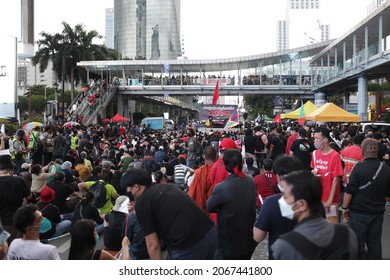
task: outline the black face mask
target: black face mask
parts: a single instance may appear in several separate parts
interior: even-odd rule
[[[130,201],[135,201],[135,200],[131,192],[126,192],[126,196],[128,197]]]

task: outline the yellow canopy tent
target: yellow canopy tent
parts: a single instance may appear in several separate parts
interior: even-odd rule
[[[314,105],[311,101],[307,101],[303,106],[304,106],[304,116],[305,116],[318,109],[318,107]],[[299,119],[300,115],[300,108],[301,110],[300,106],[299,108],[291,112],[284,114],[282,114],[281,118],[292,119]]]
[[[327,103],[322,106],[316,110],[307,115],[305,115],[305,119],[320,122],[360,122],[360,117],[341,108],[332,103]]]

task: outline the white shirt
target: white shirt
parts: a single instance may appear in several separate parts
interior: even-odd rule
[[[60,258],[56,247],[52,245],[48,244],[43,244],[38,240],[32,240],[14,239],[10,244],[7,256],[7,260],[60,260]]]

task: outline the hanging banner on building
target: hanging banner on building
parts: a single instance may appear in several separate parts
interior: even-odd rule
[[[199,111],[199,120],[202,121],[208,120],[211,117],[213,121],[227,121],[234,111],[237,111],[238,105],[206,105],[204,104],[200,106]]]

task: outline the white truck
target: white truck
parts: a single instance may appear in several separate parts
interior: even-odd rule
[[[145,128],[147,128],[155,130],[164,130],[162,129],[169,130],[174,130],[174,125],[175,127],[174,121],[170,119],[164,119],[164,117],[147,117],[141,120],[141,126],[145,125]]]

